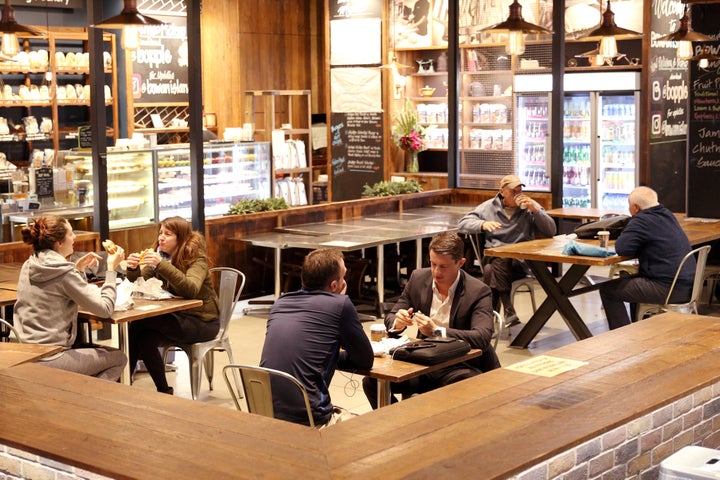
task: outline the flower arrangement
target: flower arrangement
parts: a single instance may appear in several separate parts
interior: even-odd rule
[[[425,135],[427,128],[419,124],[417,113],[412,103],[407,101],[404,110],[396,117],[396,121],[392,131],[396,145],[402,150],[412,152],[419,152],[426,149]]]

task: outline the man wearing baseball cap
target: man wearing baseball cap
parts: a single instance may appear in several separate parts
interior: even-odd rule
[[[484,238],[484,247],[489,248],[531,240],[535,238],[535,231],[546,237],[554,236],[556,232],[555,222],[538,203],[521,191],[524,185],[519,177],[511,174],[503,177],[500,181],[498,195],[482,203],[459,221],[459,233],[481,234]],[[484,257],[483,262],[483,279],[491,288],[493,295],[493,309],[497,311],[502,301],[507,327],[520,323],[513,306],[510,297],[512,282],[527,276],[528,268],[523,260],[494,257]]]

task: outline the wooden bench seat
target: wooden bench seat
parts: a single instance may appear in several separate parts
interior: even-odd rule
[[[581,362],[578,367],[550,378],[504,368],[380,409],[321,431],[261,417],[29,364],[0,369],[0,402],[3,406],[0,443],[114,478],[241,478],[258,475],[267,478],[506,478],[541,467],[552,478],[553,474],[542,465],[562,453],[573,461],[592,462],[586,451],[594,451],[599,461],[591,468],[612,470],[616,476],[630,475],[629,470],[656,473],[660,461],[687,444],[700,444],[712,448],[720,447],[720,372],[716,366],[720,341],[720,323],[713,317],[669,313],[554,350],[546,356]],[[617,474],[620,467],[629,471]]]

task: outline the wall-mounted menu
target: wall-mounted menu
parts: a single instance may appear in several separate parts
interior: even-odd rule
[[[332,201],[340,201],[360,198],[365,184],[373,185],[383,179],[383,128],[382,113],[376,112],[357,112],[353,113],[333,113],[331,118],[332,184]]]
[[[685,6],[680,0],[669,0],[665,2],[652,1],[651,14],[651,43],[649,63],[650,83],[650,123],[649,156],[651,164],[649,170],[650,180],[649,185],[657,191],[662,203],[673,211],[685,211],[685,191],[677,185],[685,185],[685,157],[688,114],[687,109],[688,87],[688,62],[677,58],[675,42],[656,40],[674,31],[676,27],[670,20],[682,17]]]
[[[717,187],[720,183],[720,78],[718,74],[720,67],[720,61],[714,61],[705,69],[699,67],[697,62],[692,62],[691,73],[691,92],[689,104],[690,114],[690,125],[688,137],[688,157],[687,176],[688,180],[687,199],[687,215],[691,217],[720,218],[720,203],[718,202]],[[711,42],[710,47],[713,55],[720,55],[720,44]]]
[[[185,17],[158,17],[167,22],[166,25],[138,27],[140,35],[140,47],[130,53],[133,71],[132,80],[132,91],[135,105],[158,103],[164,104],[183,103],[188,103],[188,54],[187,33],[185,23]]]

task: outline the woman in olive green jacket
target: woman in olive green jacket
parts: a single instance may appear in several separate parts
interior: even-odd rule
[[[219,330],[219,314],[218,299],[210,277],[205,238],[199,232],[193,231],[190,222],[180,217],[171,217],[161,222],[157,241],[150,251],[130,254],[127,258],[127,278],[132,281],[141,276],[145,279],[154,277],[162,280],[164,289],[175,295],[190,299],[203,299],[203,305],[197,308],[132,322],[129,329],[130,365],[133,372],[139,359],[143,360],[159,392],[173,394],[173,389],[168,385],[165,373],[165,366],[159,348],[179,343],[195,343],[214,339]]]

